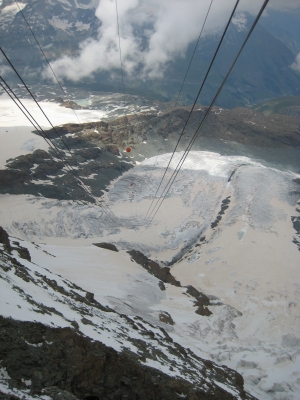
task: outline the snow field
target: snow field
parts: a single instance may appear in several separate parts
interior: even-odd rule
[[[97,300],[127,315],[139,315],[154,325],[162,325],[176,341],[200,355],[236,369],[244,375],[246,389],[260,399],[281,400],[283,395],[290,400],[296,400],[299,393],[299,355],[298,351],[299,331],[300,278],[298,273],[299,251],[293,240],[294,230],[290,219],[295,212],[297,184],[292,181],[299,175],[267,168],[245,157],[226,157],[207,152],[192,152],[178,177],[167,198],[147,230],[142,222],[151,202],[151,197],[169,157],[166,155],[147,160],[112,183],[106,199],[115,215],[117,224],[108,223],[100,210],[93,206],[82,207],[72,203],[22,196],[0,196],[1,204],[8,207],[0,213],[5,228],[13,236],[39,243],[40,249],[30,245],[33,261],[94,293]],[[182,285],[192,285],[207,295],[214,296],[216,305],[209,307],[213,314],[208,317],[195,314],[194,299],[185,294],[185,289],[166,284],[166,292],[160,290],[156,279],[134,263],[124,251],[132,248],[142,252],[151,258],[166,262],[176,260],[170,271]],[[116,253],[94,247],[91,243],[104,242],[115,243],[121,251]],[[159,320],[160,311],[169,312],[176,325],[166,325]],[[94,331],[91,327],[84,327],[86,334],[92,335]],[[131,196],[130,185],[134,181],[135,197]],[[227,198],[229,206],[220,214]]]

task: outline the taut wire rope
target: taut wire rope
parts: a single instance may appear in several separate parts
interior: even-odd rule
[[[81,123],[78,116],[69,99],[66,92],[63,87],[54,71],[50,63],[36,36],[33,31],[33,29],[31,28],[25,15],[17,0],[15,0],[16,5],[18,6],[19,12],[20,12],[28,27],[40,50],[44,57],[48,65],[58,84],[60,88],[64,94],[68,101],[69,105],[71,105],[71,107],[80,125],[80,123]]]
[[[47,134],[40,126],[25,106],[3,78],[4,77],[0,77],[2,82],[5,84],[9,91],[5,87],[0,81],[1,86],[18,107],[34,127],[38,131],[40,131],[43,138],[47,143],[54,151],[62,161],[68,171],[72,173],[78,186],[79,187],[92,198],[94,199],[95,203],[101,207],[106,215],[115,223],[114,219],[112,217],[113,214],[107,205],[108,211],[105,208],[91,192],[88,188],[75,173],[75,172],[61,152],[51,140]],[[15,99],[11,96],[14,95]],[[14,100],[17,99],[18,103]],[[8,92],[10,91],[12,94],[12,95]]]
[[[177,170],[174,171],[166,187],[167,189],[162,199],[159,199],[160,203],[152,217],[147,225],[148,228],[154,218],[166,197],[184,162],[191,149],[192,145],[193,145],[200,130],[207,118],[213,106],[225,84],[241,53],[259,20],[269,1],[270,0],[265,0],[262,5],[260,10],[255,19],[244,41],[233,62],[222,82],[218,90],[206,112],[197,129],[194,134],[192,139],[186,149],[181,159],[177,165]]]
[[[229,27],[240,0],[237,0],[230,16],[227,23],[217,47],[215,51],[207,71],[201,85],[197,95],[184,126],[176,144],[163,175],[161,179],[155,195],[146,214],[145,220],[149,214],[149,218],[150,217],[157,205],[163,195],[168,183],[162,193],[156,201],[155,207],[151,210],[156,197],[168,170],[179,144],[182,137],[184,133],[193,111],[195,107],[199,97],[205,84],[214,62],[216,58],[220,48],[222,44]]]

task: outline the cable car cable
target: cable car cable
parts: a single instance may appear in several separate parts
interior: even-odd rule
[[[58,133],[56,129],[52,124],[48,117],[47,117],[45,113],[40,106],[21,76],[20,75],[1,47],[0,46],[0,50],[6,59],[9,64],[12,68],[31,96],[36,104],[37,104],[39,108],[50,124],[59,137],[66,148],[71,155],[71,157],[75,160],[76,164],[80,167],[80,165],[70,150],[65,144],[61,137]],[[89,193],[92,198],[96,201],[96,205],[98,202],[98,200],[96,200],[95,196],[93,196],[91,192],[86,188],[87,193]],[[87,186],[78,178],[76,178],[80,180],[82,187]],[[110,214],[114,215],[112,211],[110,209]],[[57,150],[58,150],[56,146],[54,145]],[[64,157],[62,158],[66,161]],[[82,170],[84,174],[86,173]],[[105,206],[109,209],[107,205]],[[102,204],[101,207],[103,208]]]
[[[151,209],[155,200],[155,198],[160,188],[168,170],[172,160],[178,147],[180,141],[184,133],[193,111],[196,105],[198,99],[200,95],[205,84],[214,62],[222,44],[230,24],[235,12],[240,0],[237,0],[222,35],[209,66],[209,67],[203,80],[197,95],[184,126],[176,144],[172,154],[165,170],[151,204],[146,214],[145,220],[150,213],[151,216],[152,211],[150,212]],[[160,197],[164,194],[164,190],[160,196]],[[156,204],[158,203],[159,199],[158,199]],[[166,188],[168,184],[164,187]],[[156,206],[155,204],[154,210]]]
[[[119,51],[120,63],[121,69],[122,87],[124,99],[124,107],[125,105],[125,93],[124,84],[123,67],[122,57],[121,44],[120,37],[119,22],[118,9],[117,0],[115,0],[116,8],[117,26],[118,37],[119,45]]]
[[[35,128],[36,130],[41,132],[42,134],[41,135],[47,143],[55,152],[58,157],[63,158],[63,155],[59,149],[52,143],[50,138],[43,129],[42,129],[34,118],[15,93],[4,79],[4,78],[0,76],[0,78],[2,81],[13,95],[16,98],[14,99],[2,83],[0,82],[1,86],[14,102],[27,118]],[[18,103],[16,101],[17,99]],[[22,105],[23,109],[21,107]],[[25,109],[26,113],[24,111]],[[28,116],[29,114],[30,118]],[[28,115],[25,114],[27,113]]]
[[[7,94],[11,99],[17,106],[20,110],[26,117],[30,122],[36,130],[37,132],[40,130],[25,112],[22,108],[13,97],[12,95],[3,84],[4,83],[0,82],[0,85]],[[50,147],[55,151],[57,150],[53,147],[51,142],[49,143],[47,138],[44,137],[44,138],[49,146]],[[76,200],[74,201],[78,203],[76,204],[85,205],[85,203],[80,199],[84,199],[83,197],[78,200]],[[56,161],[50,153],[48,153],[53,160],[55,163]],[[7,84],[0,75],[0,79],[7,85]],[[46,175],[48,175],[47,174],[46,170],[42,167],[42,168]],[[69,172],[73,173],[72,169],[71,171],[70,169]],[[63,162],[66,167],[68,166]]]
[[[71,106],[72,110],[74,113],[80,125],[81,123],[77,114],[71,103],[69,98],[68,98],[67,94],[64,89],[60,82],[51,65],[37,38],[29,24],[27,19],[26,19],[25,15],[19,5],[17,0],[15,0],[16,5],[17,5],[20,12],[28,27],[38,46],[45,59],[57,82],[68,101],[68,102]],[[76,162],[79,166],[79,164],[76,159]],[[85,173],[86,177],[88,176]],[[83,171],[85,174],[84,170]]]
[[[207,118],[213,106],[225,84],[237,61],[248,40],[259,20],[269,1],[270,0],[265,0],[259,12],[248,33],[243,43],[232,64],[226,75],[223,80],[215,96],[207,110],[204,117],[200,123],[191,140],[185,152],[177,166],[181,163],[180,167],[176,172],[174,171],[171,178],[168,183],[169,186],[160,203],[158,207],[147,226],[146,230],[150,225],[162,204],[165,199],[181,168],[183,163],[185,160],[191,149],[191,148],[195,141],[199,131],[203,125]]]
[[[18,72],[2,48],[0,46],[0,50],[9,64],[16,74],[30,95],[34,101],[53,129],[57,135],[57,136],[61,141],[66,148],[69,153],[76,163],[78,166],[79,164],[78,162],[66,144],[63,140],[61,136],[51,122],[48,117],[35,98],[29,88],[26,84],[23,79]]]
[[[29,24],[27,19],[26,19],[25,15],[19,5],[17,0],[15,0],[16,5],[18,6],[19,12],[20,12],[28,27],[38,46],[46,61],[59,86],[67,99],[69,104],[70,104],[73,111],[79,123],[80,125],[81,123],[78,116],[69,99],[63,87],[60,82],[51,65],[37,38]]]
[[[175,103],[174,110],[178,102],[182,92],[183,88],[184,85],[189,71],[195,54],[198,47],[199,42],[207,20],[212,4],[214,0],[211,0],[209,7],[204,20],[202,27],[200,32],[192,55],[186,72],[179,92]]]
[[[41,128],[36,125],[36,122],[27,109],[17,97],[16,95],[2,77],[0,75],[0,79],[4,82],[0,82],[0,85],[7,94],[20,110],[26,117],[30,122],[36,130],[38,133],[39,131],[42,133],[41,135],[47,143],[57,155],[57,149],[53,146],[52,142],[47,139],[47,137],[43,137],[43,133],[45,133]],[[63,161],[62,161],[64,164],[66,168],[70,167]],[[52,158],[54,162],[56,161],[50,153],[48,153]],[[20,106],[16,100],[17,99],[24,109]],[[73,171],[69,169],[68,168],[69,172],[73,173]],[[7,87],[7,88],[2,84],[4,83]],[[61,154],[58,154],[59,157],[61,157]],[[12,96],[15,95],[16,99]],[[26,110],[27,114],[25,112]]]
[[[189,64],[176,99],[175,104],[173,108],[170,113],[170,119],[168,123],[168,125],[170,125],[172,120],[172,113],[175,109],[178,103],[180,97],[187,77],[193,60],[204,29],[211,8],[214,0],[211,0],[203,23],[195,45],[194,48],[192,55],[190,59]],[[159,190],[166,173],[169,165],[170,165],[173,155],[172,156],[167,167],[164,175],[161,180],[154,196],[153,197],[152,201],[145,217],[146,220],[148,213],[151,208],[157,194]],[[152,170],[152,174],[157,162],[158,154],[157,156]],[[178,146],[180,139],[177,143],[177,146]],[[176,150],[177,147],[175,147],[175,152]]]
[[[196,105],[198,99],[201,93],[208,76],[222,44],[229,27],[231,21],[233,17],[240,0],[237,0],[230,16],[227,23],[220,40],[206,73],[199,90],[193,105],[190,111],[181,133],[178,139],[172,154],[166,168],[164,173],[161,179],[155,194],[145,217],[145,220],[150,212],[150,211],[155,200],[155,198],[160,188],[168,170],[172,160],[178,147],[180,141],[185,131],[187,125],[193,112]],[[161,195],[162,196],[163,192]]]
[[[121,72],[122,84],[122,88],[124,99],[124,116],[125,120],[127,123],[127,132],[128,130],[128,118],[126,114],[125,108],[126,102],[124,80],[123,65],[122,56],[121,43],[120,34],[119,21],[118,8],[118,4],[117,0],[115,0],[116,10],[117,25],[117,29],[119,45],[119,52],[120,62]],[[127,146],[125,150],[129,153],[130,151],[131,153],[131,148]],[[131,203],[132,207],[131,208],[133,207],[132,203],[133,203],[134,196],[134,192],[132,192],[132,199]],[[132,211],[131,212],[133,215]]]
[[[94,199],[97,205],[101,207],[106,215],[115,222],[109,213],[110,212],[114,217],[114,215],[107,205],[106,205],[109,211],[105,210],[105,209],[101,203],[100,205],[98,201],[95,197],[81,180],[80,178],[76,176],[75,172],[59,149],[52,143],[49,137],[43,129],[39,125],[31,114],[18,97],[10,87],[6,81],[1,77],[0,78],[17,100],[22,105],[23,109],[20,106],[5,87],[0,81],[1,86],[18,107],[38,132],[39,130],[42,134],[41,135],[47,143],[55,152],[68,170],[73,175],[78,186],[82,188],[82,190]],[[80,183],[79,185],[78,180]]]
[[[10,87],[6,81],[0,76],[0,78],[7,87],[7,88],[0,81],[0,85],[26,117],[34,127],[36,130],[42,132],[41,136],[45,139],[47,143],[54,151],[58,157],[60,157],[63,163],[68,170],[70,172],[73,174],[75,179],[80,181],[81,183],[79,186],[86,192],[86,191],[83,186],[81,180],[74,174],[74,171],[64,158],[63,155],[55,145],[51,142],[49,138],[47,138],[46,132],[42,129],[32,116],[30,113]],[[12,97],[14,96],[17,99],[20,104],[18,104],[16,100]],[[92,198],[94,198],[92,194],[90,193],[88,194],[92,196]],[[50,157],[54,158],[53,157],[50,153],[49,152]],[[9,91],[7,90],[8,87]],[[55,161],[54,159],[52,160]]]

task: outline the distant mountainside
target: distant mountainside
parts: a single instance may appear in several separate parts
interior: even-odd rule
[[[292,50],[288,44],[294,40],[292,32],[286,32],[286,41],[279,40],[280,30],[275,36],[276,27],[269,31],[267,22],[272,18],[273,14],[262,18],[256,27],[234,68],[218,99],[216,104],[223,107],[249,106],[270,98],[286,95],[295,95],[300,86],[300,77],[290,67],[293,62],[298,51],[296,45]],[[236,21],[230,28],[224,44],[217,58],[206,85],[200,98],[200,103],[207,104],[211,101],[237,52],[244,39],[245,35],[250,27],[253,19],[250,15],[243,13],[243,17]],[[194,100],[218,42],[219,34],[212,37],[207,37],[201,42],[190,71],[184,93],[186,103],[190,103]],[[194,43],[189,49],[186,60],[179,60],[170,67],[172,72],[165,75],[170,78],[165,78],[163,86],[168,94],[168,86],[172,86],[174,95],[180,86],[183,74],[194,47]],[[300,18],[298,15],[298,30],[297,37],[300,37]],[[174,77],[178,80],[177,84],[170,82]]]
[[[43,150],[36,150],[32,153],[8,160],[5,169],[0,170],[0,193],[41,195],[45,197],[63,200],[88,200],[93,202],[76,182],[78,178],[90,187],[95,196],[101,196],[112,181],[135,166],[135,161],[140,162],[149,157],[173,151],[174,146],[178,139],[189,113],[188,108],[178,108],[174,110],[158,111],[154,109],[150,112],[141,113],[137,115],[123,116],[107,122],[102,121],[82,124],[66,124],[47,131],[47,136],[53,140],[67,159],[69,163],[77,171],[73,172],[66,170],[64,164],[51,149],[49,153]],[[258,146],[271,148],[290,147],[300,150],[300,117],[281,115],[268,115],[245,108],[227,109],[220,109],[215,107],[194,144],[193,149],[203,149],[202,139],[233,141],[247,146]],[[183,151],[204,115],[206,108],[202,107],[192,113],[186,132],[177,149]],[[127,146],[131,146],[132,151],[129,156],[123,149]],[[72,151],[73,157],[66,151],[64,145]]]
[[[300,76],[290,68],[300,50],[300,11],[295,9],[293,13],[270,10],[260,21],[245,48],[219,98],[217,104],[224,107],[250,106],[268,99],[285,95],[297,95],[300,87]],[[80,43],[89,38],[96,38],[101,21],[94,15],[98,0],[25,0],[20,6],[39,40],[48,58],[53,61],[63,55],[77,55]],[[0,6],[0,42],[16,66],[25,73],[28,67],[37,71],[45,63],[35,42],[14,1],[4,0]],[[181,84],[195,44],[191,44],[184,58],[177,57],[169,64],[163,79],[148,80],[144,81],[125,77],[125,91],[130,93],[147,94],[161,99],[170,100],[176,96]],[[241,13],[236,16],[227,36],[223,47],[199,101],[204,104],[209,103],[246,34],[253,19],[248,13]],[[181,100],[185,104],[190,104],[194,99],[221,34],[216,32],[214,36],[206,36],[201,40],[186,83]],[[96,90],[116,91],[121,90],[120,76],[113,79],[108,73],[96,72],[93,77],[87,78],[77,85]],[[65,82],[70,86],[75,83]],[[28,80],[32,78],[28,73]]]
[[[30,25],[49,59],[52,60],[64,54],[75,54],[78,49],[78,44],[88,38],[95,36],[100,25],[100,21],[95,17],[95,7],[98,2],[93,0],[64,1],[60,0],[29,0],[18,3]],[[45,61],[41,56],[40,51],[25,22],[15,2],[11,0],[5,0],[0,7],[0,28],[1,44],[8,52],[13,59],[15,65],[19,67],[25,66],[33,68],[40,67]]]
[[[256,105],[252,108],[256,111],[261,112],[267,115],[270,114],[281,114],[300,117],[300,96],[284,96],[282,97],[276,98]]]
[[[94,294],[86,291],[69,281],[32,262],[29,251],[18,242],[8,237],[6,231],[0,227],[0,268],[1,290],[5,295],[5,305],[1,305],[0,328],[1,342],[0,399],[50,399],[73,400],[84,399],[88,400],[109,399],[173,399],[178,398],[212,400],[222,399],[227,400],[234,399],[255,400],[254,397],[244,391],[244,382],[242,376],[234,370],[196,356],[190,349],[185,349],[174,341],[163,328],[156,327],[137,316],[129,317],[101,304],[94,299]]]
[[[202,151],[192,151],[176,179],[162,207],[145,234],[145,217],[149,204],[171,154],[150,158],[113,181],[105,198],[113,214],[113,219],[106,218],[99,206],[68,201],[48,200],[42,197],[2,195],[2,224],[10,235],[10,239],[2,232],[0,255],[1,294],[5,297],[1,308],[0,329],[2,337],[0,351],[6,387],[27,390],[38,395],[45,389],[67,390],[80,399],[92,400],[89,396],[96,396],[100,399],[120,399],[119,390],[133,400],[137,390],[141,399],[175,399],[180,396],[187,399],[217,399],[252,398],[242,392],[242,378],[224,365],[237,370],[245,376],[245,389],[260,400],[294,399],[299,393],[299,273],[299,175],[265,166],[247,157],[228,156]],[[166,177],[170,176],[183,153],[176,153]],[[190,382],[189,390],[184,381],[172,380],[178,376]],[[205,362],[206,357],[223,366]],[[141,393],[140,381],[144,383],[145,394]],[[113,358],[116,369],[111,368]],[[225,390],[218,394],[218,387]]]

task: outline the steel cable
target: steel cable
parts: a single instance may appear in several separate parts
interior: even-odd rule
[[[172,175],[167,184],[163,193],[157,203],[155,207],[152,212],[157,208],[149,222],[148,223],[146,229],[147,229],[153,220],[158,211],[166,197],[180,170],[191,149],[191,148],[195,141],[199,131],[203,125],[207,118],[213,106],[225,84],[240,55],[246,44],[255,27],[267,5],[270,0],[265,0],[246,37],[243,43],[232,64],[222,82],[218,90],[199,125],[193,136],[192,140],[191,140]],[[160,202],[158,206],[157,206],[158,202]]]

